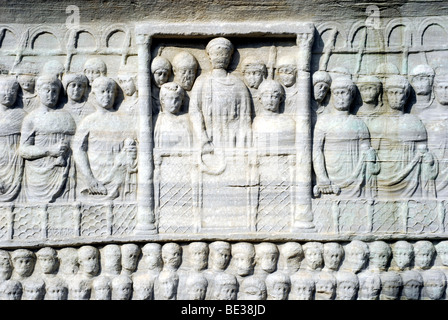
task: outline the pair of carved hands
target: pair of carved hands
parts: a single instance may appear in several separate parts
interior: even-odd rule
[[[332,182],[328,182],[328,183],[316,185],[314,188],[314,194],[315,196],[319,196],[321,194],[334,194],[339,195],[341,191],[341,189],[338,185],[332,184],[330,183]]]

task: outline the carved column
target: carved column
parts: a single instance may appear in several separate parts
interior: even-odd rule
[[[151,57],[150,49],[151,41],[151,36],[144,34],[136,34],[136,40],[138,47],[138,79],[139,101],[139,127],[138,138],[139,142],[138,151],[138,181],[137,200],[138,204],[136,234],[153,234],[158,232],[155,225],[154,202],[154,193],[153,178],[154,174],[153,151],[153,135],[151,93],[150,63]]]
[[[312,184],[312,157],[311,112],[311,92],[312,88],[310,71],[311,51],[314,38],[314,28],[311,24],[309,30],[302,33],[297,34],[297,44],[299,49],[297,62],[298,66],[297,82],[300,89],[296,103],[296,149],[297,153],[296,166],[296,186],[295,209],[293,218],[292,231],[297,232],[314,232],[313,216],[311,204]]]

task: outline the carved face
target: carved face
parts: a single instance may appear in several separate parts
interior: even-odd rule
[[[346,255],[350,266],[352,271],[356,273],[363,269],[367,261],[367,253],[363,250],[360,248],[356,248],[356,247],[349,250],[347,250]]]
[[[198,283],[196,283],[190,288],[188,288],[189,293],[190,295],[189,299],[192,300],[205,300],[206,292],[206,287]]]
[[[211,253],[211,259],[213,263],[213,266],[215,269],[222,270],[226,269],[230,261],[231,254],[230,249],[221,248],[217,250],[213,250]]]
[[[42,256],[40,257],[39,258],[39,264],[43,273],[48,274],[54,273],[56,271],[57,265],[57,261],[56,257],[50,256]]]
[[[86,274],[91,275],[93,276],[97,274],[99,270],[99,261],[97,255],[93,252],[88,252],[90,253],[86,253],[82,258],[81,256],[79,262],[82,269]]]
[[[293,86],[295,84],[296,80],[296,74],[297,74],[295,66],[291,65],[292,66],[283,66],[278,69],[278,72],[279,80],[284,86],[289,87]]]
[[[181,86],[184,90],[189,91],[191,90],[195,80],[196,74],[196,68],[192,67],[189,68],[185,67],[182,67],[178,68],[173,68],[174,74],[174,81]]]
[[[421,283],[420,282],[411,280],[404,284],[402,291],[402,296],[406,297],[409,300],[419,300],[420,296],[421,288],[422,288]]]
[[[38,90],[38,95],[41,102],[44,105],[51,108],[55,106],[58,100],[59,96],[60,88],[55,84],[48,83],[44,83]]]
[[[438,248],[437,250],[437,254],[441,261],[444,266],[448,266],[448,246],[444,246],[446,245],[443,246]]]
[[[115,288],[114,289],[114,300],[129,300],[131,296],[132,292],[132,285],[130,284],[125,283],[121,284]]]
[[[424,285],[425,291],[428,298],[432,300],[440,300],[443,296],[446,287],[444,283],[438,279],[432,279],[432,281],[426,281]]]
[[[416,94],[419,95],[429,95],[431,92],[431,90],[433,82],[433,77],[429,76],[417,75],[419,76],[414,76],[412,79],[412,86],[414,89]]]
[[[335,249],[331,249],[329,250],[324,250],[324,256],[323,254],[325,265],[326,267],[331,270],[336,270],[338,269],[342,259],[342,252],[339,250]]]
[[[327,94],[330,88],[328,84],[324,82],[319,82],[315,84],[313,88],[314,99],[319,103],[323,101]]]
[[[122,265],[123,269],[134,271],[136,269],[139,256],[139,252],[135,250],[124,250],[122,254]]]
[[[195,269],[196,270],[202,270],[206,268],[207,268],[207,263],[208,255],[206,250],[204,249],[197,249],[192,252],[190,257],[192,265]]]
[[[233,285],[221,285],[219,289],[218,287],[217,299],[220,300],[236,300],[237,295],[237,291],[235,286]]]
[[[287,269],[291,272],[295,272],[296,271],[300,268],[301,262],[301,257],[298,255],[293,255],[295,256],[290,256],[286,258],[286,265]]]
[[[300,300],[312,300],[314,291],[314,287],[305,282],[298,282],[293,286],[294,288],[294,293],[297,299]]]
[[[105,270],[112,272],[119,273],[121,269],[121,254],[118,250],[120,248],[116,248],[117,251],[110,249],[110,251],[104,253],[104,266]]]
[[[19,75],[18,77],[18,81],[20,86],[24,91],[31,92],[34,90],[35,84],[35,77],[31,75]]]
[[[74,82],[69,83],[67,87],[67,95],[69,99],[74,101],[79,102],[81,101],[84,95],[86,88],[86,84],[82,82],[78,82],[74,81]]]
[[[15,86],[9,83],[3,83],[1,84],[0,85],[0,103],[5,106],[9,107],[13,106],[16,101],[18,90],[18,86]]]
[[[408,97],[408,95],[405,89],[403,88],[387,88],[386,90],[387,94],[387,98],[389,103],[390,108],[396,110],[403,110],[403,109]]]
[[[435,96],[438,102],[443,105],[447,105],[448,103],[448,81],[438,81],[434,86],[434,90]]]
[[[396,281],[387,281],[382,283],[381,296],[386,299],[390,300],[394,300],[399,298],[398,297],[400,293],[401,285]]]
[[[372,267],[377,269],[381,271],[386,271],[389,261],[389,256],[386,250],[371,250],[370,255],[370,264]]]
[[[29,257],[20,257],[14,260],[14,269],[20,277],[30,277],[34,270],[35,261],[33,258]]]
[[[208,53],[213,69],[226,69],[230,63],[232,50],[227,46],[218,44],[213,46],[209,49]]]
[[[153,75],[154,81],[156,86],[160,88],[164,83],[167,83],[170,73],[170,70],[161,68],[154,71]]]
[[[350,281],[345,281],[337,284],[337,294],[338,300],[354,300],[356,297],[358,289],[355,283],[349,282]]]
[[[22,299],[25,300],[42,300],[44,297],[45,292],[43,288],[34,288],[24,287],[23,290],[23,294]]]
[[[98,106],[105,109],[110,109],[113,107],[115,100],[116,89],[114,85],[113,84],[108,82],[104,82],[97,85],[92,91],[95,96]]]
[[[270,291],[269,293],[270,299],[275,300],[286,300],[288,296],[289,290],[289,285],[288,285],[284,283],[275,283],[273,287]]]
[[[176,296],[177,290],[177,286],[178,282],[173,279],[169,278],[165,278],[160,282],[160,286],[162,294],[165,299],[172,299]]]
[[[335,109],[341,111],[349,111],[349,109],[352,103],[352,93],[350,89],[348,88],[336,88],[332,90],[333,102],[333,104]]]
[[[414,253],[410,250],[405,248],[397,248],[394,252],[393,256],[398,267],[402,270],[410,266],[412,260],[413,254]]]
[[[12,267],[10,259],[6,257],[1,257],[0,260],[0,279],[2,280],[7,279],[11,276],[12,272]]]
[[[266,272],[270,273],[274,272],[277,268],[278,256],[278,254],[274,253],[265,253],[258,259],[257,264],[261,265],[260,266],[260,268]]]
[[[162,92],[164,93],[160,95],[160,102],[164,111],[172,114],[176,114],[179,112],[182,105],[182,99],[181,95],[177,92],[169,90],[165,90]]]
[[[46,289],[46,298],[48,298],[48,300],[66,300],[68,295],[68,291],[67,288],[60,286],[51,286]]]
[[[246,68],[243,73],[244,75],[244,80],[246,84],[249,88],[258,89],[259,86],[264,79],[264,73],[262,69],[256,68]]]
[[[101,69],[97,68],[94,68],[88,67],[84,69],[84,73],[85,75],[88,79],[90,84],[92,84],[95,79],[99,77],[104,75]]]
[[[254,265],[255,263],[254,258],[252,255],[243,253],[236,253],[233,258],[235,262],[237,270],[238,275],[243,276],[250,275],[253,271]]]
[[[428,250],[420,250],[422,251],[415,252],[415,265],[420,268],[424,269],[428,269],[432,266],[431,265],[433,258],[433,253]]]
[[[379,296],[380,290],[380,285],[376,284],[373,278],[371,279],[366,279],[360,286],[358,294],[359,299],[364,300],[377,300]]]
[[[178,249],[172,248],[169,249],[171,250],[167,250],[162,253],[163,264],[169,268],[171,268],[178,269],[181,263],[181,253]]]
[[[156,251],[148,253],[145,256],[145,261],[148,268],[152,270],[153,269],[160,267],[161,267],[162,260],[161,257],[160,252]]]
[[[262,104],[264,109],[267,111],[272,112],[277,112],[279,108],[279,107],[282,97],[281,93],[276,90],[272,89],[269,89],[262,92],[260,98]]]
[[[139,300],[149,300],[152,298],[153,294],[153,287],[150,285],[139,285],[135,286],[134,284],[133,291],[133,296],[135,297]]]
[[[120,76],[118,79],[119,84],[123,91],[127,96],[132,96],[136,91],[136,87],[133,79],[131,76],[125,77],[127,76]]]
[[[373,104],[377,105],[376,104],[378,103],[378,99],[380,92],[380,88],[378,85],[374,84],[364,84],[359,86],[359,90],[361,95],[361,97],[364,103]]]
[[[111,289],[109,286],[103,285],[98,285],[94,287],[95,295],[95,299],[98,300],[110,300],[111,298]]]
[[[266,298],[266,292],[255,286],[250,286],[246,288],[243,288],[244,296],[244,300],[265,300]]]
[[[328,280],[325,280],[321,279],[316,282],[316,289],[315,300],[332,300],[334,296],[335,292],[335,288],[332,282]]]
[[[73,300],[89,300],[90,298],[90,293],[91,293],[90,289],[86,288],[77,287],[72,289],[71,294],[73,298]]]
[[[2,295],[4,301],[5,300],[20,300],[22,295],[22,290],[17,286],[8,286],[4,291]]]
[[[321,268],[323,264],[324,263],[322,250],[319,248],[313,248],[313,247],[306,250],[305,257],[307,263],[310,268],[314,270]]]

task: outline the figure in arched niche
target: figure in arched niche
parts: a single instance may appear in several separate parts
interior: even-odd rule
[[[315,124],[317,117],[323,113],[329,111],[329,108],[327,108],[329,101],[330,94],[330,90],[332,79],[329,73],[325,71],[317,71],[312,75],[314,104],[313,107],[314,113],[313,124]]]
[[[2,76],[0,79],[0,202],[12,201],[17,197],[20,191],[23,175],[24,165],[24,161],[19,152],[22,122],[26,114],[24,110],[20,108],[16,108],[16,101],[19,88],[19,84],[14,76]]]
[[[117,84],[113,79],[105,77],[99,77],[92,83],[92,94],[96,101],[97,111],[82,120],[77,130],[74,140],[74,154],[78,170],[80,193],[84,196],[96,196],[103,199],[131,199],[135,196],[137,164],[137,149],[134,130],[126,128],[126,121],[114,110],[114,106],[117,89]]]
[[[426,64],[421,64],[412,69],[411,73],[409,75],[411,84],[414,90],[416,100],[411,109],[410,112],[417,115],[424,111],[431,106],[434,98],[432,91],[434,81],[435,73],[434,69],[430,66]]]
[[[20,98],[22,103],[23,111],[30,112],[39,106],[39,102],[35,88],[36,79],[38,75],[38,71],[33,65],[24,63],[13,69],[12,74],[16,75],[19,84],[21,89]]]
[[[65,90],[67,97],[67,102],[64,106],[64,109],[69,112],[75,121],[77,126],[83,118],[92,113],[95,112],[94,106],[87,102],[88,80],[86,76],[82,74],[68,74],[63,76],[63,86]]]
[[[153,122],[155,122],[157,118],[157,114],[160,112],[159,92],[161,86],[169,81],[172,71],[172,66],[169,60],[161,56],[162,50],[163,52],[164,47],[159,48],[158,54],[153,60],[151,64],[152,84],[151,92],[152,100],[152,106]]]
[[[49,76],[40,76],[36,83],[36,87],[40,102],[40,106],[24,118],[21,131],[20,154],[26,160],[24,172],[21,197],[23,201],[42,202],[69,201],[75,198],[75,185],[72,160],[71,142],[76,130],[76,125],[71,115],[66,110],[56,109],[62,84],[58,78]]]
[[[368,128],[362,120],[354,115],[350,114],[350,108],[353,102],[355,91],[355,85],[348,77],[340,76],[332,81],[331,89],[332,111],[324,114],[318,118],[314,131],[313,154],[313,163],[317,184],[314,188],[315,195],[326,194],[333,194],[351,198],[364,196],[370,198],[376,196],[376,176],[380,169],[375,150],[370,145],[370,137]]]
[[[243,79],[245,83],[249,90],[252,100],[252,116],[256,117],[259,113],[261,108],[258,93],[258,89],[261,83],[266,79],[267,75],[267,69],[265,63],[261,59],[256,56],[248,56],[243,60],[242,65],[242,69]]]
[[[385,91],[388,103],[388,111],[373,119],[370,123],[372,139],[378,141],[378,157],[381,162],[381,170],[378,176],[378,186],[379,196],[384,198],[435,197],[435,181],[438,171],[437,163],[432,153],[428,150],[426,129],[423,123],[417,116],[404,113],[404,108],[409,97],[410,85],[405,76],[395,75],[388,77],[385,84]]]

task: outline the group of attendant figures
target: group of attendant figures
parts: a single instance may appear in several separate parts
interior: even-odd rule
[[[232,244],[224,241],[206,242],[192,242],[188,244],[169,243],[125,244],[109,244],[99,248],[88,245],[77,248],[70,247],[59,249],[47,247],[38,250],[18,249],[9,251],[0,249],[0,298],[6,300],[153,300],[267,300],[420,300],[446,300],[448,265],[448,241],[442,241],[435,244],[425,240],[410,242],[401,240],[391,243],[380,241],[365,242],[354,240],[344,244],[333,242],[289,242],[278,244],[266,242],[259,243],[239,242]]]

